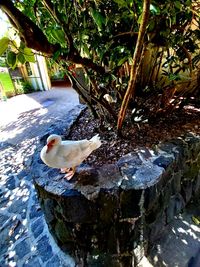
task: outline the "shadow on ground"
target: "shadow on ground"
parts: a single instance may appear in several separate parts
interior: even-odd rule
[[[4,113],[7,118],[1,122],[1,126],[0,128],[1,132],[0,137],[2,141],[8,142],[12,144],[17,144],[21,142],[27,138],[32,138],[40,135],[54,123],[64,120],[67,120],[67,113],[75,106],[79,104],[78,96],[73,89],[67,88],[69,89],[57,89],[45,92],[34,93],[26,95],[18,96],[3,104],[5,105],[0,107],[2,115]]]
[[[172,267],[200,267],[200,227],[193,222],[192,216],[200,216],[200,203],[191,203],[187,208],[185,212],[177,217],[171,222],[166,230],[160,238],[155,243],[155,245],[150,254],[149,260],[151,264],[155,267],[161,267],[165,266]]]

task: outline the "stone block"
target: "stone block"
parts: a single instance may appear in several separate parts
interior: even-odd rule
[[[15,199],[9,207],[8,210],[11,213],[19,213],[21,214],[27,211],[28,199],[29,198],[25,198],[25,199],[22,197],[18,199]]]
[[[127,154],[123,156],[118,160],[117,164],[119,167],[120,168],[121,168],[129,166],[140,166],[142,164],[142,160],[141,159],[137,153],[131,153]]]
[[[48,261],[51,257],[53,257],[52,247],[50,246],[48,237],[46,236],[44,236],[40,239],[39,240],[37,244],[37,251],[38,251],[41,258],[44,263]]]
[[[183,197],[183,198],[187,204],[191,199],[192,197],[192,181],[188,180],[183,180],[181,183],[181,194]]]
[[[31,251],[30,248],[30,247],[26,240],[24,240],[22,241],[15,246],[16,255],[20,260],[24,257]]]
[[[107,243],[107,252],[111,254],[117,254],[119,249],[118,246],[118,234],[117,229],[114,224],[110,229],[107,238],[108,236]]]
[[[193,181],[193,193],[196,195],[200,190],[200,170],[196,180]]]
[[[29,215],[30,219],[34,219],[40,217],[43,213],[39,204],[40,203],[37,204],[32,206],[30,210],[30,214]]]
[[[146,190],[145,188],[144,195],[144,208],[146,212],[147,214],[148,212],[154,205],[156,201],[157,203],[159,196],[159,192],[157,188],[157,184],[156,184],[152,186],[147,188]]]
[[[154,164],[164,168],[164,169],[168,169],[166,168],[171,165],[174,161],[174,157],[173,156],[165,155],[166,156],[162,155],[160,156],[155,160],[153,162]]]
[[[91,256],[88,257],[88,265],[86,266],[93,267],[103,267],[107,266],[112,267],[121,267],[132,266],[132,255],[127,255],[123,257],[119,257],[115,256],[116,257],[111,257],[111,255],[107,253],[102,253],[97,255]]]
[[[35,238],[36,238],[43,232],[44,228],[44,223],[43,219],[44,221],[43,217],[40,217],[34,221],[33,222],[31,226],[31,230]]]
[[[34,267],[32,266],[37,267],[42,267],[42,266],[39,262],[39,261],[36,256],[31,256],[31,257],[27,259],[23,265],[23,267]]]
[[[164,171],[164,169],[150,162],[148,162],[136,168],[132,166],[130,166],[130,172],[128,167],[121,169],[122,175],[124,179],[123,180],[121,184],[122,189],[124,190],[137,189],[137,190],[141,189],[145,189],[157,183],[161,178]]]
[[[73,236],[72,227],[70,230],[69,226],[68,228],[64,221],[58,220],[55,225],[55,234],[58,239],[61,243],[69,242],[73,242],[74,241]]]
[[[174,173],[173,168],[170,168],[170,167],[166,170],[164,171],[166,172],[163,172],[160,178],[156,184],[155,184],[157,192],[161,192],[168,184],[171,180],[172,177]]]
[[[170,201],[170,197],[172,196],[172,182],[173,181],[169,180],[166,186],[160,191],[161,193],[160,192],[160,197],[159,202],[160,200],[161,209],[166,209],[164,208],[168,207],[169,201]]]
[[[119,208],[119,200],[118,191],[115,191],[111,192],[108,190],[101,190],[99,194],[99,196],[97,202],[96,202],[98,207],[99,219],[102,223],[107,223],[105,224],[113,223],[118,216]]]
[[[4,224],[5,223],[9,220],[10,217],[2,214],[1,214],[0,215],[0,222],[1,228]]]
[[[83,195],[75,196],[77,195],[73,196],[63,197],[59,199],[59,205],[61,208],[62,215],[64,219],[68,222],[81,223],[91,223],[97,221],[97,213],[98,207],[91,201],[87,200]]]
[[[118,249],[118,253],[124,254],[123,253],[134,251],[132,250],[136,247],[140,240],[141,230],[141,220],[139,219],[136,220],[132,219],[127,220],[129,219],[124,220],[122,219],[117,225],[116,231],[117,238],[118,244],[117,242]]]
[[[199,164],[198,166],[196,162],[193,163],[191,160],[189,163],[188,161],[188,166],[184,172],[183,174],[184,180],[191,180],[196,179],[197,175],[198,177],[199,169]]]
[[[49,223],[54,220],[55,217],[54,212],[56,205],[56,201],[53,199],[44,199],[43,202],[43,207],[46,221],[48,222],[46,223]]]
[[[185,202],[182,196],[180,195],[182,194],[177,193],[177,194],[171,197],[169,203],[168,207],[166,209],[166,219],[167,223],[170,223],[174,218],[174,216],[178,215],[183,209],[185,206]]]
[[[13,175],[9,176],[9,178],[7,180],[5,185],[7,189],[8,188],[10,190],[11,190],[15,189],[16,185],[15,181],[15,177]]]
[[[140,199],[141,201],[142,190],[126,190],[128,191],[123,190],[120,195],[120,204],[121,218],[138,218],[141,214]]]
[[[149,234],[148,238],[151,245],[153,245],[156,240],[158,240],[165,227],[166,223],[166,217],[164,212],[162,211],[159,213],[158,214],[156,220],[152,223],[148,224],[147,228],[149,228]]]
[[[59,259],[57,255],[55,255],[46,263],[46,267],[52,267],[61,266],[60,260]]]
[[[173,195],[176,194],[176,193],[181,191],[181,185],[182,173],[183,172],[179,171],[175,173],[174,173],[172,177],[172,193]]]
[[[156,221],[158,216],[159,216],[161,210],[163,210],[162,202],[160,200],[159,198],[157,202],[153,202],[155,203],[145,212],[145,221],[147,224],[151,224]],[[160,197],[161,199],[161,196]]]

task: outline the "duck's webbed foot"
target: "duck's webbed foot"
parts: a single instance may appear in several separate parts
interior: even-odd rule
[[[66,173],[70,171],[70,168],[61,168],[60,172],[62,173]]]
[[[67,174],[63,177],[66,178],[68,180],[69,180],[74,176],[75,172],[75,167],[71,167],[73,168],[67,168],[61,169],[62,173],[66,173]]]

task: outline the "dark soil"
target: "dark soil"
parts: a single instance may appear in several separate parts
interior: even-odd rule
[[[92,138],[98,132],[102,141],[102,146],[91,154],[86,160],[86,163],[95,166],[99,166],[116,162],[120,157],[130,152],[139,147],[147,147],[151,148],[163,141],[168,141],[173,138],[181,136],[188,132],[192,132],[200,135],[200,108],[195,108],[192,106],[186,106],[182,111],[175,111],[172,113],[150,121],[138,123],[128,122],[123,129],[123,138],[117,137],[115,126],[116,125],[106,122],[103,126],[100,120],[95,120],[88,110],[84,111],[74,125],[70,133],[66,138],[72,140],[88,139]]]

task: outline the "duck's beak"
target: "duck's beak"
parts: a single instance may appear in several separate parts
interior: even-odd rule
[[[47,145],[47,148],[46,153],[47,153],[52,149],[54,145],[54,141],[50,141]]]

